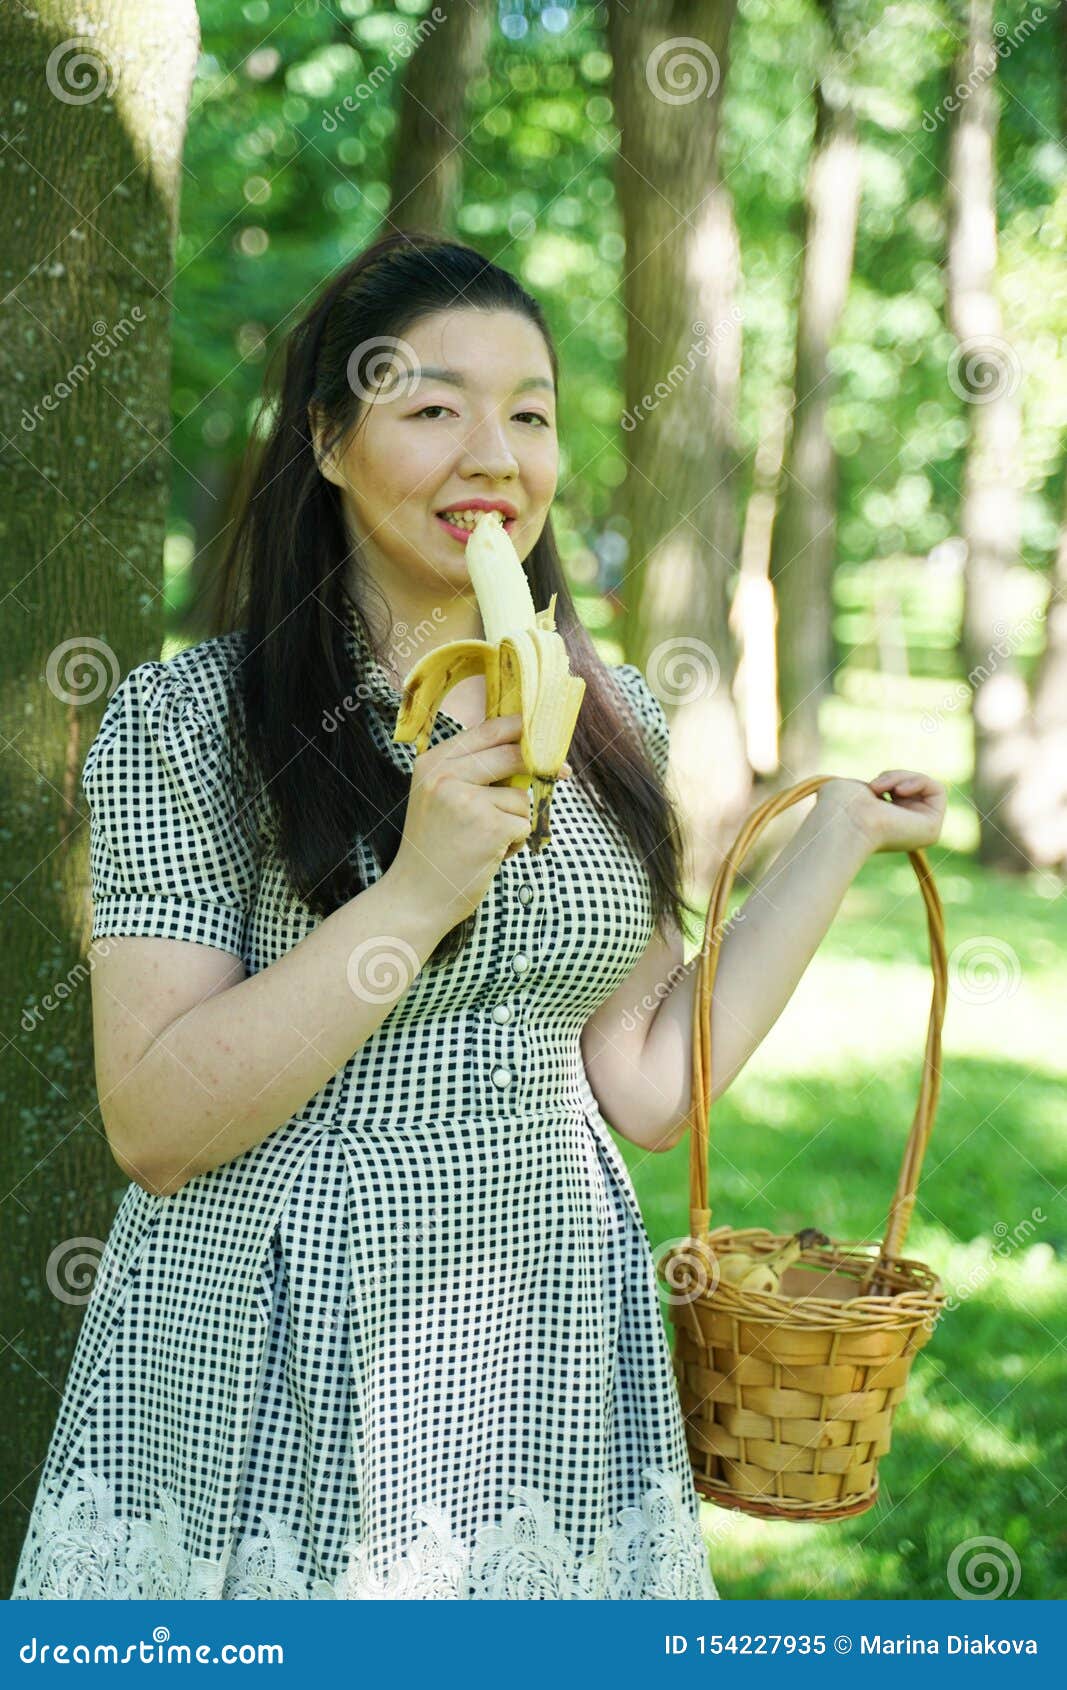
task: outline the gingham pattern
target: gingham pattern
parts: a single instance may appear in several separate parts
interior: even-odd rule
[[[525,848],[503,864],[479,908],[469,949],[446,969],[422,970],[375,1034],[301,1112],[248,1152],[160,1199],[131,1184],[119,1207],[85,1314],[17,1572],[14,1597],[307,1596],[714,1597],[647,1234],[628,1173],[593,1096],[580,1055],[580,1027],[638,960],[653,932],[648,882],[622,839],[575,784],[561,781],[553,807],[551,845],[536,857]],[[110,700],[82,776],[91,811],[92,937],[133,933],[196,941],[240,954],[250,974],[267,967],[316,926],[268,848],[258,861],[225,815],[222,727],[227,666],[242,654],[238,632],[131,670]],[[351,624],[347,640],[368,667],[369,694],[356,699],[382,752],[410,771],[415,749],[391,741],[399,697]],[[663,710],[634,665],[611,669],[664,771],[669,738]],[[431,743],[461,731],[442,711]],[[369,880],[381,872],[367,847],[355,843]],[[388,963],[388,937],[362,977]]]

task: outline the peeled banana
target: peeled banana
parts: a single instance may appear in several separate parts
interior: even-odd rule
[[[718,1257],[718,1282],[732,1285],[740,1289],[775,1294],[779,1289],[781,1276],[800,1256],[804,1250],[815,1245],[829,1245],[830,1239],[815,1228],[805,1228],[795,1234],[777,1250],[766,1256],[759,1257],[740,1251],[727,1253]]]
[[[525,573],[498,511],[480,512],[466,547],[466,557],[483,624],[485,639],[453,641],[426,653],[406,675],[394,742],[415,742],[417,754],[426,750],[442,698],[460,681],[483,672],[486,690],[486,719],[522,713],[521,749],[526,770],[499,783],[532,790],[534,813],[527,845],[536,853],[550,840],[549,817],[555,782],[567,755],[587,683],[570,672],[568,651],[555,626],[555,593],[546,609],[536,613]]]

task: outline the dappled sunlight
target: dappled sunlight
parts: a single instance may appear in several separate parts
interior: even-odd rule
[[[961,1396],[956,1396],[951,1403],[934,1400],[923,1387],[928,1375],[919,1372],[910,1387],[911,1397],[907,1419],[902,1416],[903,1428],[920,1418],[924,1436],[935,1448],[939,1446],[945,1451],[955,1451],[961,1444],[966,1446],[968,1459],[986,1468],[1013,1470],[1038,1464],[1041,1458],[1039,1445],[1032,1437],[1021,1441],[992,1425],[974,1405]]]
[[[900,1559],[897,1553],[855,1540],[861,1520],[823,1524],[764,1521],[737,1516],[744,1523],[721,1536],[716,1517],[727,1511],[705,1503],[702,1508],[702,1527],[709,1546],[710,1562],[722,1597],[756,1596],[761,1598],[810,1596],[825,1599],[843,1599],[899,1593]]]
[[[1013,1228],[998,1236],[991,1232],[962,1243],[954,1243],[932,1229],[924,1229],[922,1240],[923,1257],[940,1275],[946,1292],[958,1305],[944,1316],[948,1320],[966,1303],[975,1300],[989,1308],[1014,1311],[1051,1323],[1067,1304],[1067,1264],[1059,1261],[1051,1244],[1045,1239],[1021,1248],[1016,1240],[1041,1229],[1040,1223],[1027,1215]],[[1048,1214],[1038,1206],[1036,1214],[1047,1222]]]

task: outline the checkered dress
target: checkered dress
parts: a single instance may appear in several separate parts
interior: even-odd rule
[[[18,1565],[13,1598],[714,1598],[646,1229],[625,1164],[599,1111],[580,1056],[580,1028],[638,961],[654,930],[647,879],[621,836],[574,781],[557,786],[549,847],[504,861],[478,909],[470,947],[449,966],[421,970],[376,1031],[302,1110],[245,1153],[160,1198],[131,1183],[116,1212],[86,1309]],[[223,730],[227,665],[239,660],[245,635],[236,631],[131,670],[110,699],[82,775],[91,815],[92,935],[148,935],[203,943],[240,956],[249,974],[267,968],[317,926],[270,852],[251,852],[226,814]],[[367,679],[359,700],[381,753],[409,772],[415,748],[391,741],[399,697],[352,623],[346,638]],[[609,669],[663,771],[669,754],[666,716],[637,667]],[[363,958],[366,981],[390,972],[389,939]],[[441,711],[431,744],[461,731],[458,720]],[[367,845],[353,847],[368,882],[381,873]]]

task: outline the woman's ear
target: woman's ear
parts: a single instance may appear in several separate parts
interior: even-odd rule
[[[325,436],[325,427],[321,414],[313,402],[309,402],[307,409],[308,424],[318,468],[325,478],[336,485],[340,485],[340,479],[331,456],[321,452],[321,442]]]

